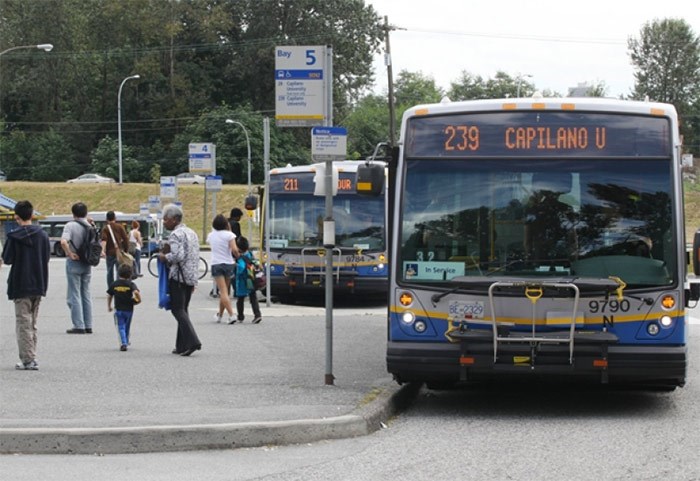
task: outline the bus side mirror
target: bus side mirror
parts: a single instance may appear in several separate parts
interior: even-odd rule
[[[384,170],[385,170],[384,166],[379,164],[371,164],[367,164],[358,166],[356,176],[356,191],[358,195],[372,196],[375,197],[379,196],[383,193],[385,176]]]
[[[257,197],[253,195],[252,195],[245,197],[244,208],[247,210],[252,211],[257,209]]]
[[[700,276],[700,229],[695,232],[693,240],[692,253],[692,265],[695,276]]]

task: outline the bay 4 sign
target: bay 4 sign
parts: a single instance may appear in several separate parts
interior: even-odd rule
[[[215,144],[211,143],[189,143],[189,172],[194,173],[215,173],[216,159],[215,148]]]

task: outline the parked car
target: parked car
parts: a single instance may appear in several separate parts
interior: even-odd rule
[[[176,176],[178,185],[187,184],[205,184],[205,177],[197,174],[189,173],[181,173]]]
[[[0,170],[0,182],[8,180],[4,172]]]
[[[80,176],[76,178],[67,180],[67,183],[114,183],[115,181],[114,179],[102,176],[98,174],[88,173]]]

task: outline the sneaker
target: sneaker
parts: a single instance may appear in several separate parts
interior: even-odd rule
[[[214,319],[216,323],[221,323],[222,315],[218,313],[215,313]]]
[[[257,324],[261,322],[262,318],[261,316],[256,316],[252,321],[253,324]]]
[[[86,334],[92,334],[93,332],[92,328],[86,328],[85,331]]]
[[[232,316],[229,316],[228,319],[228,324],[231,325],[236,323],[237,322],[238,322],[236,318]]]
[[[72,328],[67,330],[66,329],[66,333],[71,334],[84,334],[86,333],[86,329]]]
[[[120,348],[120,351],[127,351],[127,345],[123,344],[122,344]]]
[[[31,361],[27,363],[19,362],[15,365],[15,369],[20,370],[38,370],[39,368],[38,363],[34,360]]]

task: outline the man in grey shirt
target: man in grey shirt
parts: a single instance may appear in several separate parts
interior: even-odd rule
[[[73,221],[66,223],[61,238],[61,246],[66,255],[67,299],[67,303],[70,310],[73,327],[65,332],[72,334],[92,334],[92,306],[90,290],[91,266],[79,258],[77,251],[87,237],[85,226],[93,227],[87,218],[88,208],[83,202],[77,202],[72,207]]]

